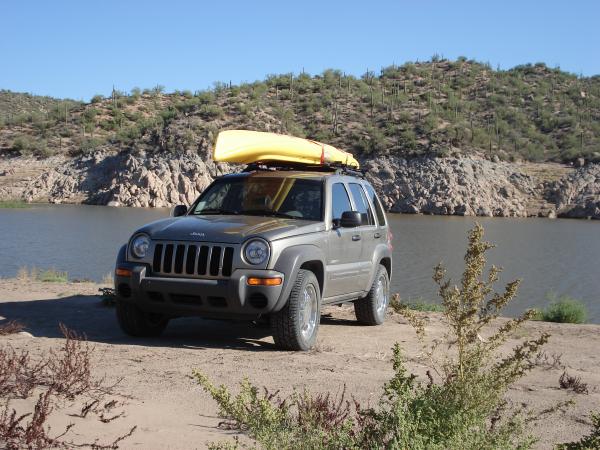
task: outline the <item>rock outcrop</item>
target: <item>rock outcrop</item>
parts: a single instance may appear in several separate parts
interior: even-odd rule
[[[558,217],[600,219],[600,164],[589,164],[578,169],[566,177],[556,182],[552,188],[550,198],[556,205]]]
[[[368,178],[379,193],[386,208],[391,212],[448,215],[515,217],[537,216],[591,218],[600,219],[600,164],[587,164],[555,182],[541,182],[535,175],[527,175],[519,164],[475,158],[409,158],[380,157],[362,162]],[[213,162],[208,151],[204,149],[184,153],[156,152],[120,152],[100,151],[84,157],[63,160],[26,183],[26,187],[18,191],[20,196],[27,201],[48,201],[54,203],[82,203],[118,206],[149,207],[169,207],[181,203],[190,204],[215,177],[238,169],[226,164]],[[9,196],[3,191],[0,196]]]
[[[187,153],[176,155],[152,154],[110,153],[100,152],[90,156],[77,159],[46,172],[33,182],[24,195],[25,200],[34,201],[46,198],[52,203],[75,202],[103,205],[143,207],[167,207],[182,203],[189,204],[212,182],[213,178],[231,170],[226,164],[216,164],[211,160],[196,153]]]
[[[451,215],[518,217],[525,217],[532,214],[527,210],[528,198],[537,194],[538,184],[533,178],[518,171],[515,165],[501,162],[492,162],[484,159],[464,158],[427,158],[407,159],[391,157],[374,159],[365,163],[368,178],[379,193],[384,204],[391,212]]]

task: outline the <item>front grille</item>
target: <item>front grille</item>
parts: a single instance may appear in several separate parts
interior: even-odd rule
[[[184,276],[210,278],[214,278],[227,277],[231,276],[234,252],[233,247],[210,244],[186,243],[157,243],[154,248],[152,269],[154,274],[170,276]]]

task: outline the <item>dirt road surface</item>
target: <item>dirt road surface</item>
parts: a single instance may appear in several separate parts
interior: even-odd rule
[[[69,435],[75,442],[108,442],[137,424],[136,433],[121,443],[120,448],[145,449],[204,449],[209,442],[227,439],[236,433],[219,428],[216,405],[190,378],[193,368],[203,371],[214,381],[234,388],[246,376],[254,384],[287,394],[295,390],[342,392],[343,386],[363,403],[376,403],[382,385],[392,374],[390,359],[392,343],[399,341],[407,357],[409,368],[423,376],[428,366],[412,328],[399,316],[391,314],[383,327],[362,327],[355,323],[351,306],[325,308],[317,348],[305,353],[280,351],[275,348],[268,329],[249,324],[188,318],[173,320],[163,336],[157,339],[135,339],[125,336],[117,326],[114,309],[103,305],[98,296],[98,285],[90,283],[42,283],[14,280],[0,280],[0,321],[17,320],[25,324],[28,334],[0,336],[0,345],[29,350],[33,356],[44,356],[51,348],[58,349],[63,341],[59,328],[59,322],[84,335],[95,345],[94,357],[95,373],[111,381],[123,377],[117,389],[131,398],[120,398],[116,413],[124,412],[123,416],[105,424],[96,416],[74,417],[81,409],[81,404],[65,402],[53,412],[49,422],[57,433],[69,423],[76,424]],[[564,369],[541,364],[511,389],[509,399],[539,411],[563,400],[574,399],[576,404],[563,412],[556,412],[533,425],[532,432],[540,438],[537,448],[551,448],[553,443],[573,440],[590,431],[589,412],[600,408],[600,326],[557,324],[530,322],[506,345],[514,346],[518,338],[531,338],[547,330],[553,335],[545,350],[550,359],[557,357],[571,375],[579,376],[589,386],[589,395],[578,394],[560,389],[558,380]],[[442,336],[440,314],[429,313],[430,323],[427,329],[430,336]]]

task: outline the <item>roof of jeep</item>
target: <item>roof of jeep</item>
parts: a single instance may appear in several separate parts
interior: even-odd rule
[[[224,175],[221,179],[245,177],[284,178],[297,178],[317,180],[336,175],[341,176],[349,176],[345,174],[339,174],[335,172],[306,171],[284,170],[255,170],[257,171],[244,172]]]

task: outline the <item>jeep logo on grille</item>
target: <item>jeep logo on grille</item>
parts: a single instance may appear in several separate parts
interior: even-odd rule
[[[194,236],[198,237],[203,238],[205,237],[205,233],[197,232],[193,232],[189,234],[191,235],[189,236]]]

